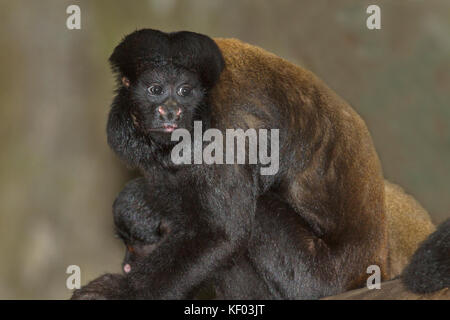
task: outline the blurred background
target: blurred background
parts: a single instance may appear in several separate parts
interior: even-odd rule
[[[266,49],[314,72],[358,111],[367,122],[381,159],[386,177],[416,197],[430,213],[434,222],[439,223],[450,215],[450,0],[362,1],[298,1],[201,0],[93,1],[50,1],[0,0],[0,250],[0,299],[66,299],[72,294],[66,287],[66,266],[74,264],[82,268],[82,285],[104,272],[119,272],[123,253],[121,242],[114,238],[111,208],[113,200],[126,181],[137,174],[128,170],[109,149],[106,142],[105,127],[114,84],[107,59],[123,36],[137,29],[147,27],[169,31],[190,30],[216,37],[234,37]],[[366,9],[370,3],[380,5],[382,29],[373,31],[366,29]],[[75,3],[81,7],[81,30],[67,30],[66,7]]]

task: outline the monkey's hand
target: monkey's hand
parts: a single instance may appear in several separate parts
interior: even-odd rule
[[[81,288],[74,291],[71,300],[110,300],[127,299],[132,298],[128,295],[130,290],[127,290],[127,284],[126,277],[122,275],[118,274],[104,274]]]

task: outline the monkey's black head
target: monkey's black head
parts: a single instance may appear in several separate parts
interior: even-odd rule
[[[224,67],[224,60],[218,47],[214,41],[206,35],[185,31],[167,33],[151,29],[143,29],[134,32],[126,36],[116,48],[109,59],[114,72],[117,73],[119,82],[123,82],[123,77],[127,78],[132,85],[144,72],[163,66],[173,65],[190,71],[198,75],[200,81],[204,87],[208,90],[212,88],[218,79],[221,72]]]
[[[171,228],[169,219],[166,217],[171,213],[179,210],[177,203],[178,199],[176,194],[160,189],[153,195],[147,197],[147,193],[152,191],[147,186],[144,178],[139,178],[129,182],[117,197],[113,205],[114,222],[117,236],[123,241],[126,247],[126,252],[123,264],[124,271],[127,273],[131,270],[133,264],[142,260],[149,256],[152,251],[156,249],[169,233]]]
[[[173,131],[178,128],[182,128],[192,131],[194,120],[202,120],[202,112],[204,112],[205,105],[203,104],[205,92],[199,77],[196,73],[174,65],[170,64],[156,68],[148,70],[142,73],[133,84],[129,85],[129,94],[132,105],[130,113],[134,125],[140,134],[148,136],[153,141],[160,144],[167,144],[171,143],[170,136]]]
[[[218,47],[212,39],[204,35],[186,31],[169,33],[148,29],[143,29],[128,35],[115,49],[109,60],[118,78],[118,94],[113,104],[108,123],[108,141],[111,147],[129,164],[140,167],[155,151],[155,146],[148,146],[155,143],[157,151],[172,145],[170,137],[172,131],[178,128],[184,128],[191,131],[195,120],[209,121],[208,91],[215,85],[224,67],[224,60]]]

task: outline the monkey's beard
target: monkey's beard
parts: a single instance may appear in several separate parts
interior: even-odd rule
[[[190,134],[192,136],[194,132],[194,121],[202,121],[203,130],[209,128],[209,121],[205,120],[201,113],[194,112],[192,115],[187,116],[181,121],[177,123],[166,123],[162,122],[146,121],[137,114],[130,112],[130,116],[134,127],[137,133],[145,137],[149,144],[153,144],[162,148],[171,147],[178,143],[180,141],[172,141],[171,138],[173,132],[177,129],[186,129]]]
[[[144,137],[148,145],[156,147],[161,150],[166,149],[169,151],[179,141],[172,141],[171,138],[173,131],[179,128],[187,129],[192,135],[193,130],[193,126],[180,126],[174,126],[170,127],[168,126],[164,127],[162,126],[157,128],[145,126],[139,121],[135,118],[132,117],[134,127],[138,134]]]
[[[159,145],[171,144],[171,138],[170,140],[171,133],[179,126],[176,124],[170,126],[163,124],[155,126],[150,126],[146,125],[144,120],[138,115],[133,112],[130,112],[130,116],[134,127],[137,133],[145,137],[149,144],[153,142]]]

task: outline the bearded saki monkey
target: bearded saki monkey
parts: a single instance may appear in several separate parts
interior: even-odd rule
[[[191,223],[186,231],[161,243],[145,262],[134,268],[127,275],[127,285],[137,298],[154,299],[178,299],[188,297],[189,293],[245,249],[253,228],[257,199],[269,191],[274,192],[292,208],[292,216],[299,221],[297,232],[292,234],[292,243],[303,263],[286,271],[286,279],[295,284],[299,297],[312,299],[339,293],[366,284],[368,265],[379,265],[384,278],[387,274],[388,239],[385,213],[384,182],[378,157],[366,125],[353,109],[312,73],[259,48],[233,39],[214,39],[192,32],[165,33],[157,30],[144,29],[129,34],[115,49],[109,60],[118,78],[117,94],[112,104],[107,127],[108,143],[121,159],[131,167],[140,169],[148,183],[152,182],[154,175],[163,171],[182,189],[182,210]],[[170,154],[177,141],[172,141],[171,134],[178,128],[186,129],[193,135],[194,121],[201,121],[203,130],[214,128],[225,134],[226,129],[279,129],[279,145],[270,152],[279,152],[279,169],[274,175],[261,175],[261,164],[174,164]]]

